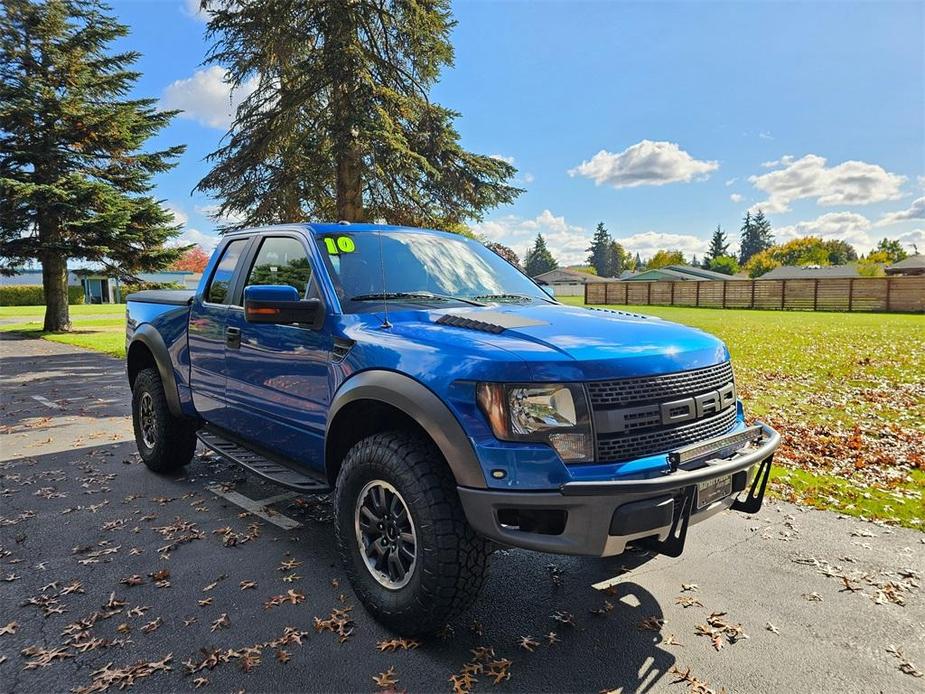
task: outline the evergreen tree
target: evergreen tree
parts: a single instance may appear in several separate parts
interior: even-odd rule
[[[613,264],[612,251],[612,238],[602,222],[598,222],[592,241],[591,246],[587,249],[589,253],[587,261],[590,266],[594,267],[599,276],[607,276]]]
[[[712,235],[710,246],[707,254],[704,259],[704,266],[707,267],[711,261],[722,256],[728,255],[728,242],[725,233],[718,224]],[[696,265],[696,259],[693,263]]]
[[[616,241],[611,241],[609,252],[608,264],[605,270],[604,277],[619,277],[628,267],[631,262],[629,258],[628,254],[622,245]]]
[[[466,219],[480,219],[485,210],[511,201],[522,191],[508,184],[516,170],[505,161],[463,150],[453,123],[459,114],[428,99],[443,67],[453,65],[453,50],[449,40],[454,24],[448,0],[375,0],[356,2],[325,0],[241,2],[237,0],[202,0],[209,11],[207,38],[214,41],[206,62],[226,68],[232,89],[256,83],[254,91],[241,103],[223,145],[208,157],[213,169],[199,182],[197,189],[219,198],[219,215],[238,214],[242,225],[312,219],[358,220],[384,218],[391,223],[454,229]]]
[[[646,267],[643,263],[640,256],[639,251],[635,255],[633,263],[633,271],[640,272],[646,269]]]
[[[525,271],[528,276],[533,277],[558,268],[558,264],[546,246],[545,240],[541,234],[538,234],[533,247],[528,252],[525,259]]]
[[[760,209],[753,216],[747,211],[741,229],[741,236],[739,258],[739,263],[744,266],[752,256],[773,246],[773,235],[770,223]]]
[[[178,235],[172,214],[150,195],[152,175],[171,169],[184,147],[174,147],[152,152],[141,151],[146,141],[170,122],[176,112],[158,110],[156,99],[126,99],[140,75],[128,68],[140,57],[135,51],[111,52],[110,45],[129,31],[106,12],[110,9],[96,0],[4,0],[0,14],[0,259],[0,272],[13,275],[15,268],[30,260],[41,261],[46,308],[45,331],[62,331],[70,328],[67,288],[69,258],[96,262],[123,276],[140,271],[157,270],[177,260],[186,248],[164,248],[164,243]]]

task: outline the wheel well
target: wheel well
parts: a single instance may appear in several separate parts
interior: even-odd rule
[[[325,451],[325,468],[330,484],[334,486],[343,460],[351,447],[364,438],[380,432],[398,430],[412,432],[432,442],[439,455],[439,449],[431,436],[415,419],[396,407],[380,401],[367,399],[361,399],[349,403],[338,411],[328,430]],[[439,464],[446,464],[440,457]]]
[[[139,373],[146,368],[157,368],[157,363],[150,349],[142,341],[135,341],[130,346],[127,357],[127,368],[130,387],[134,388],[134,383]]]

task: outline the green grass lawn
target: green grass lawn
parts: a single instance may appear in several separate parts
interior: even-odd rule
[[[125,304],[94,304],[90,305],[76,304],[69,307],[70,314],[72,318],[84,316],[125,314]],[[0,319],[7,319],[25,317],[31,319],[43,320],[45,312],[45,306],[0,306]]]
[[[52,333],[43,331],[42,319],[5,324],[0,324],[0,331],[18,333],[28,337],[41,338],[52,341],[90,349],[121,358],[125,355],[125,318],[93,318],[93,313],[81,315],[72,313],[72,331],[64,333]],[[95,306],[86,308],[98,308]]]
[[[749,415],[767,421],[780,430],[785,441],[778,455],[773,487],[776,495],[802,503],[864,517],[886,520],[925,530],[925,504],[921,493],[925,486],[925,315],[740,310],[650,306],[609,306],[614,309],[640,312],[698,328],[722,338],[731,351],[739,391]],[[583,305],[582,297],[560,297],[564,304]]]

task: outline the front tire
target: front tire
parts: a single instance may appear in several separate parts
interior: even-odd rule
[[[476,598],[487,574],[488,544],[472,530],[466,521],[451,474],[440,453],[428,439],[406,432],[385,432],[361,440],[348,453],[340,469],[335,490],[335,511],[338,548],[350,581],[362,602],[378,621],[404,635],[433,632],[467,609]]]
[[[135,438],[140,456],[148,468],[157,473],[168,473],[178,471],[192,460],[196,445],[195,426],[190,420],[174,416],[170,412],[163,385],[156,368],[145,368],[138,373],[132,388],[132,409]]]

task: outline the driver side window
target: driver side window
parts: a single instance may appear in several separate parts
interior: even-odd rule
[[[288,285],[294,287],[299,293],[300,297],[306,297],[312,274],[311,265],[302,244],[298,239],[290,237],[267,237],[262,240],[261,245],[247,278],[245,285]]]

